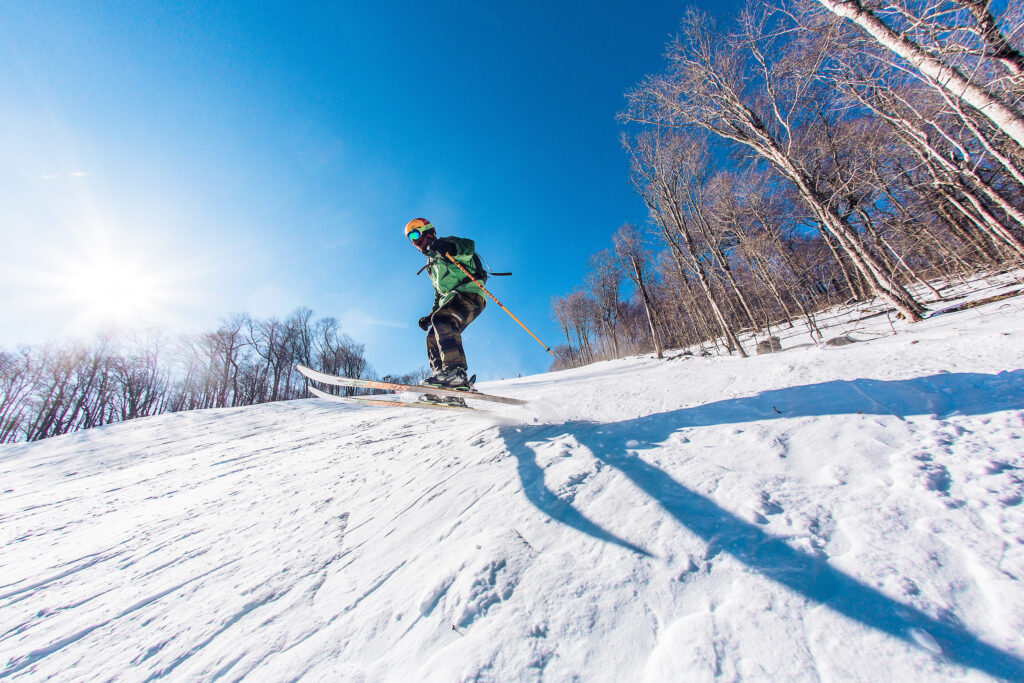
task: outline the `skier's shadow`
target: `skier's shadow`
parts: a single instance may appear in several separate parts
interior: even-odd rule
[[[992,375],[972,373],[946,374],[900,381],[857,380],[796,387],[613,423],[570,422],[559,425],[502,427],[499,433],[515,459],[527,500],[548,516],[594,538],[649,557],[649,552],[593,522],[545,486],[543,469],[537,463],[534,445],[570,434],[602,462],[619,470],[676,520],[707,543],[709,556],[723,551],[776,582],[843,615],[920,647],[916,629],[924,630],[938,642],[946,659],[997,677],[1024,681],[1024,659],[981,641],[950,616],[939,619],[890,598],[853,577],[830,566],[827,557],[816,557],[794,548],[676,481],[666,472],[636,456],[638,438],[649,444],[660,444],[681,428],[789,417],[864,413],[902,416],[920,414],[983,414],[1003,410],[1024,409],[1024,369]]]

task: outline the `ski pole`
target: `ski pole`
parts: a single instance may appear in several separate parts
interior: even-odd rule
[[[461,270],[491,298],[498,305],[511,317],[553,356],[557,357],[550,348],[546,345],[523,323],[490,292],[486,287],[470,274],[468,270],[459,263],[449,254],[445,254],[446,258],[454,264]]]

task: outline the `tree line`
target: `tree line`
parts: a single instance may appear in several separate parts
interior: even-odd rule
[[[306,380],[294,370],[299,363],[328,373],[356,378],[376,378],[364,354],[364,346],[343,333],[334,317],[315,318],[311,309],[299,308],[284,318],[256,319],[242,313],[222,320],[214,331],[172,338],[163,329],[131,334],[104,333],[91,340],[22,348],[16,352],[0,351],[0,443],[35,440],[135,418],[185,410],[241,406],[306,397]],[[422,377],[422,371],[399,377],[394,380],[415,383]],[[330,390],[347,396],[360,392],[356,389],[335,387]]]
[[[1024,7],[1013,1],[998,15],[987,0],[782,0],[752,3],[723,29],[702,12],[688,11],[667,50],[667,67],[628,92],[622,142],[629,159],[632,182],[649,210],[647,226],[624,225],[614,234],[612,248],[595,255],[581,288],[553,301],[553,313],[566,337],[555,368],[641,351],[700,345],[748,355],[739,337],[744,330],[770,336],[771,325],[802,318],[820,340],[815,313],[841,302],[879,298],[909,322],[921,320],[927,300],[941,299],[942,291],[930,282],[954,282],[978,271],[1019,266],[1024,260],[1024,58],[1020,45]],[[628,280],[635,295],[622,301],[619,288]]]

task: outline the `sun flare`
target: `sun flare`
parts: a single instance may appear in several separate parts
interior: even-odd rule
[[[84,314],[91,318],[109,319],[119,322],[125,322],[156,307],[158,297],[153,280],[145,271],[134,263],[119,261],[111,258],[81,265],[72,271],[68,291],[71,301],[82,307]]]
[[[106,325],[130,326],[160,322],[165,317],[169,305],[173,303],[173,281],[166,271],[156,270],[144,257],[126,251],[92,250],[73,256],[65,255],[57,260],[57,266],[50,279],[54,298],[73,308],[78,324],[87,326]]]

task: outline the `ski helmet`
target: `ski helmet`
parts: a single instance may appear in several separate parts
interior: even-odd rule
[[[435,231],[434,227],[426,218],[415,218],[407,223],[405,227],[405,236],[415,242],[422,234]],[[410,234],[415,232],[419,234],[415,238]]]

